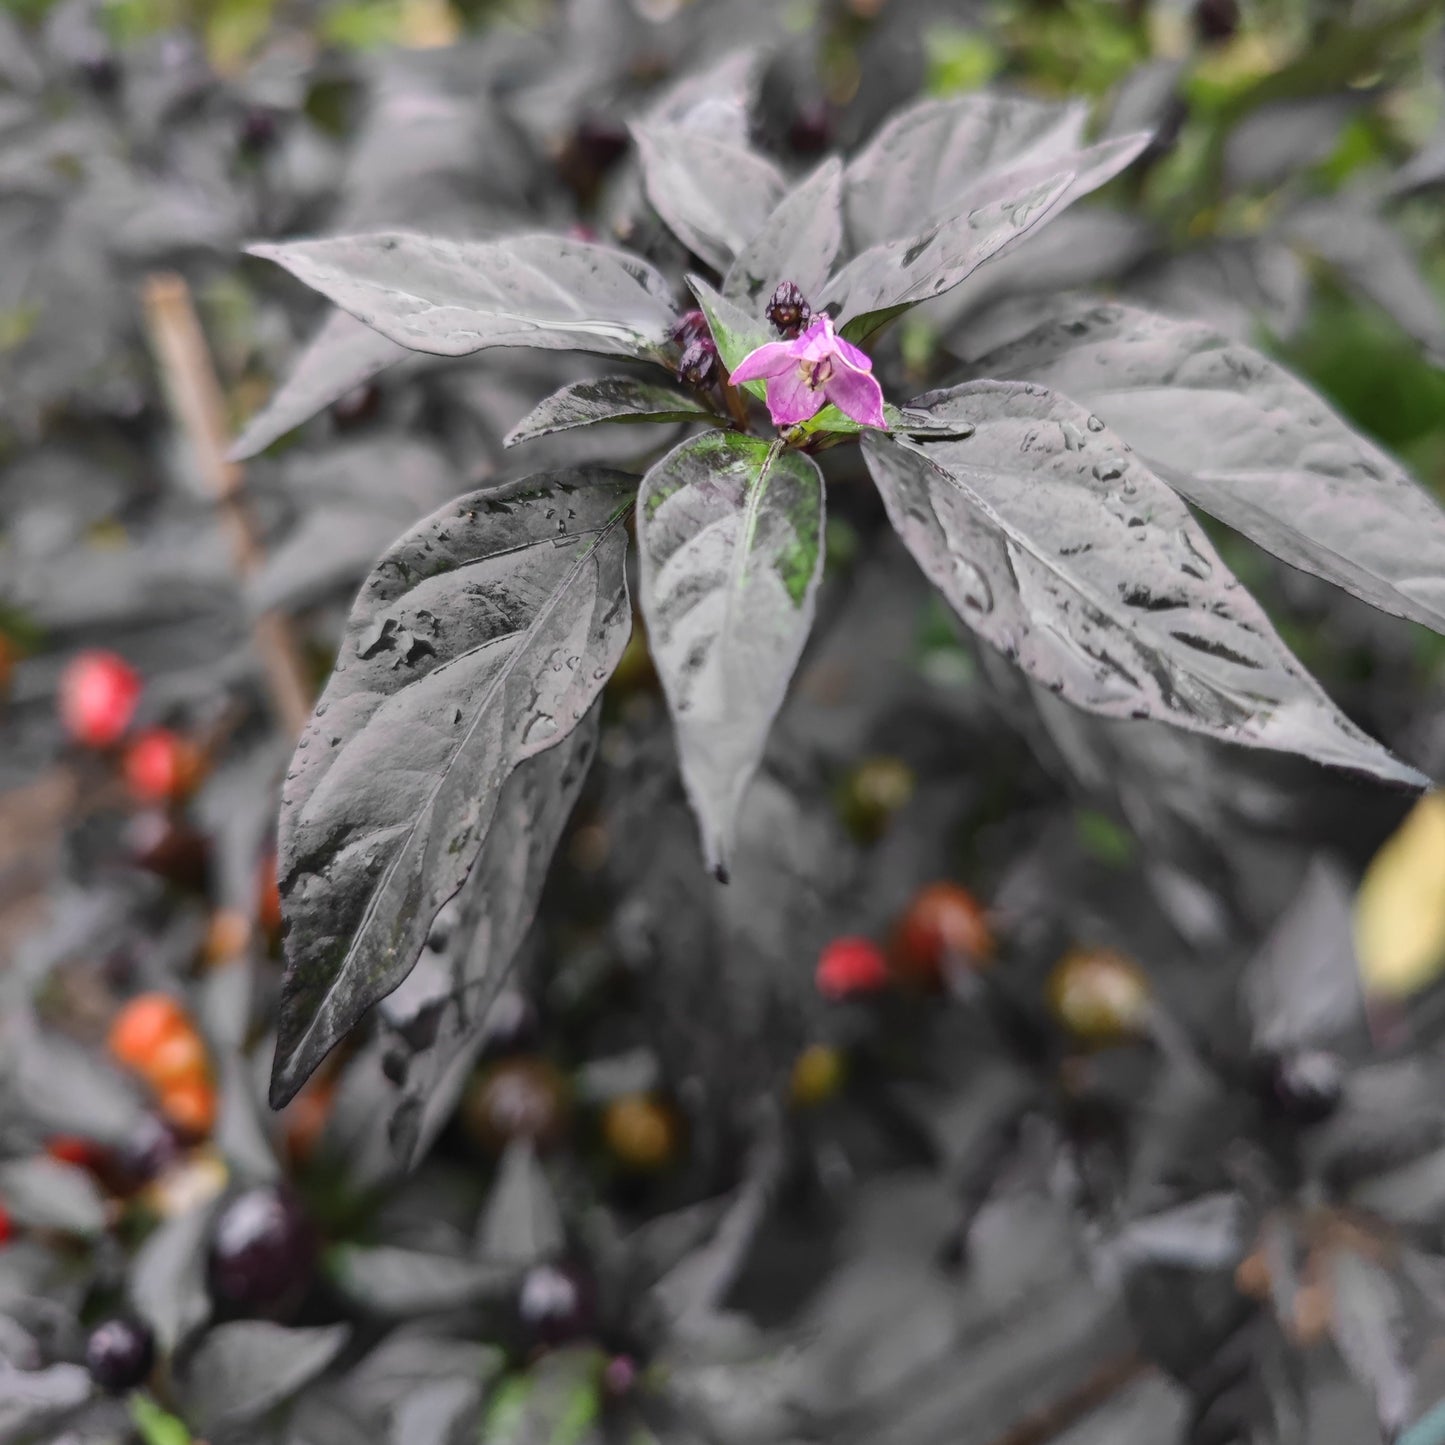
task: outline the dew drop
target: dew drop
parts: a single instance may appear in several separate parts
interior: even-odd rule
[[[1108,457],[1099,462],[1094,464],[1091,470],[1095,480],[1106,483],[1118,480],[1124,475],[1125,465],[1123,461],[1116,457]]]
[[[557,730],[557,723],[551,715],[544,713],[539,713],[533,718],[524,731],[522,741],[527,745],[542,741],[554,735]]]
[[[1104,431],[1104,424],[1096,415],[1090,414],[1087,419],[1086,423],[1087,429],[1091,432],[1098,433]]]

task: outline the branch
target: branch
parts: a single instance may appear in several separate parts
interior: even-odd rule
[[[191,446],[201,477],[219,507],[223,524],[230,534],[236,570],[242,578],[254,572],[263,562],[263,549],[243,500],[244,468],[226,459],[228,430],[222,393],[186,280],[172,273],[149,276],[142,291],[146,325],[174,417]],[[268,691],[277,716],[291,736],[298,735],[311,713],[312,691],[299,648],[287,618],[270,611],[254,619],[253,640],[262,662]]]

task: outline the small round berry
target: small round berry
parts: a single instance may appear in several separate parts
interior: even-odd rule
[[[862,843],[873,843],[883,836],[896,813],[910,801],[914,794],[916,780],[912,769],[900,759],[887,755],[864,760],[851,770],[844,782],[839,801],[839,809],[843,822],[855,839]]]
[[[951,882],[936,882],[917,892],[899,921],[891,941],[890,960],[896,975],[906,983],[923,988],[937,988],[952,968],[981,969],[993,958],[994,942],[983,905],[967,890]]]
[[[1277,1117],[1297,1125],[1306,1127],[1323,1122],[1336,1111],[1343,1095],[1345,1083],[1345,1071],[1341,1059],[1325,1050],[1300,1050],[1282,1056],[1265,1060],[1260,1067],[1258,1079],[1260,1096],[1264,1107]]]
[[[257,892],[256,913],[257,921],[266,936],[274,940],[280,936],[282,930],[283,916],[279,887],[278,860],[273,851],[263,856],[257,869]]]
[[[792,149],[802,155],[815,155],[827,150],[832,142],[833,128],[827,103],[821,99],[807,103],[800,107],[790,122],[788,129],[788,142]]]
[[[710,387],[718,377],[719,370],[717,349],[709,336],[694,340],[683,350],[678,367],[678,378],[698,388]]]
[[[46,1141],[45,1152],[49,1157],[59,1162],[92,1172],[98,1172],[104,1167],[106,1160],[106,1151],[89,1139],[70,1135],[56,1135]]]
[[[329,1119],[336,1090],[335,1080],[331,1078],[318,1080],[314,1077],[291,1102],[284,1111],[284,1138],[288,1156],[295,1165],[304,1165],[313,1157]]]
[[[241,120],[238,138],[239,147],[244,154],[254,157],[263,154],[275,144],[279,134],[277,115],[272,109],[262,106],[253,106],[248,108]]]
[[[1148,980],[1138,965],[1117,950],[1096,947],[1071,949],[1057,964],[1048,981],[1048,996],[1054,1016],[1076,1039],[1089,1044],[1111,1044],[1142,1035],[1147,1024],[1151,994]]]
[[[349,390],[331,404],[331,414],[338,427],[346,428],[358,425],[374,417],[380,409],[381,389],[373,382],[366,382]]]
[[[67,667],[60,680],[58,702],[62,723],[72,738],[84,746],[100,749],[112,746],[124,735],[130,725],[143,688],[139,675],[118,654],[102,651],[80,653]]]
[[[626,1168],[643,1174],[663,1169],[676,1158],[680,1141],[680,1126],[674,1111],[653,1095],[640,1093],[619,1096],[608,1103],[602,1114],[601,1126],[604,1139],[613,1157]]]
[[[121,77],[120,67],[113,56],[106,51],[97,49],[79,62],[78,69],[83,81],[98,96],[110,96],[117,90]]]
[[[174,1126],[161,1116],[148,1113],[135,1135],[117,1152],[115,1175],[116,1193],[132,1193],[176,1165],[184,1154],[182,1142]]]
[[[200,749],[189,739],[169,729],[153,728],[139,735],[127,747],[123,764],[126,783],[132,797],[143,803],[159,803],[181,800],[192,792],[201,778],[204,762]]]
[[[165,1118],[187,1137],[199,1140],[209,1135],[215,1126],[218,1104],[215,1088],[205,1076],[183,1078],[160,1088],[158,1100],[160,1109]]]
[[[603,1367],[601,1384],[604,1395],[610,1400],[617,1401],[628,1397],[635,1387],[640,1373],[636,1360],[631,1355],[619,1354],[611,1357]]]
[[[135,866],[153,874],[178,888],[194,892],[203,892],[207,885],[210,868],[210,846],[206,836],[185,821],[162,808],[150,808],[133,815],[125,831],[125,843]]]
[[[767,305],[765,313],[768,319],[781,334],[790,338],[798,336],[812,319],[811,307],[798,286],[790,281],[783,281],[777,286]]]
[[[593,1291],[590,1282],[577,1267],[565,1264],[542,1264],[528,1270],[521,1283],[518,1299],[518,1314],[525,1328],[542,1344],[556,1346],[582,1337],[591,1329],[594,1315]]]
[[[819,1043],[808,1046],[795,1061],[790,1078],[790,1094],[793,1104],[800,1108],[816,1107],[835,1097],[840,1092],[846,1077],[846,1063],[841,1051],[831,1046]]]
[[[195,1028],[188,1023],[158,1040],[144,1064],[137,1067],[154,1088],[163,1091],[173,1085],[207,1079],[209,1075],[209,1061],[205,1045]]]
[[[4,1205],[0,1202],[0,1249],[10,1242],[14,1235],[14,1225],[12,1217]]]
[[[202,948],[202,960],[206,967],[217,967],[243,957],[250,939],[251,925],[244,911],[234,908],[221,908],[211,914]]]
[[[112,1056],[126,1067],[145,1074],[157,1049],[179,1034],[194,1034],[195,1030],[186,1011],[179,1001],[167,993],[153,992],[139,995],[123,1006],[112,1023],[108,1036],[108,1047]]]
[[[115,1318],[102,1323],[90,1334],[86,1346],[86,1364],[91,1377],[97,1385],[108,1393],[118,1395],[140,1386],[149,1376],[155,1360],[154,1337],[145,1325],[131,1319]]]
[[[1241,18],[1238,0],[1196,0],[1193,17],[1195,29],[1201,41],[1207,44],[1222,44],[1232,39],[1239,29]]]
[[[265,1310],[306,1287],[314,1265],[315,1243],[311,1228],[291,1195],[266,1185],[238,1194],[222,1210],[215,1223],[210,1250],[210,1280],[215,1295],[230,1305],[249,1310]]]
[[[534,1055],[501,1059],[484,1070],[466,1096],[462,1106],[462,1121],[472,1137],[489,1149],[499,1153],[512,1141],[526,1139],[541,1149],[556,1144],[566,1131],[569,1112],[568,1089],[563,1074],[547,1061]]]
[[[834,940],[825,947],[819,959],[815,974],[815,983],[820,994],[831,1000],[839,1000],[880,991],[888,985],[890,976],[886,957],[882,949],[870,940],[862,937],[844,937]]]

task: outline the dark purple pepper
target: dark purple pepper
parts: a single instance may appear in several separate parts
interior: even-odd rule
[[[802,155],[817,155],[827,150],[832,140],[832,125],[827,104],[820,99],[801,106],[788,126],[788,142],[792,150]]]
[[[211,1241],[210,1276],[212,1289],[219,1299],[244,1310],[265,1310],[302,1291],[309,1282],[314,1263],[315,1241],[309,1224],[291,1195],[264,1185],[237,1195],[225,1206],[216,1221]]]
[[[1345,1073],[1342,1063],[1334,1054],[1321,1050],[1302,1050],[1265,1061],[1261,1069],[1260,1088],[1264,1107],[1277,1117],[1296,1125],[1305,1127],[1323,1122],[1335,1112],[1344,1093]]]
[[[765,314],[779,332],[785,337],[794,338],[808,325],[812,317],[811,307],[798,286],[790,281],[783,281],[778,285],[768,303]]]
[[[375,383],[365,382],[347,391],[332,404],[331,413],[338,427],[345,428],[359,424],[373,417],[379,409],[381,393]]]
[[[685,348],[679,361],[678,378],[698,388],[705,388],[712,385],[718,377],[718,353],[715,345],[710,337],[696,339]]]
[[[1194,11],[1194,26],[1199,37],[1205,44],[1222,44],[1232,39],[1238,30],[1241,18],[1238,0],[1197,0]]]
[[[93,1380],[102,1389],[111,1394],[121,1394],[139,1386],[148,1378],[154,1363],[155,1353],[153,1336],[145,1325],[129,1319],[115,1318],[102,1323],[89,1336],[86,1347],[86,1365]]]
[[[590,1282],[576,1266],[561,1264],[546,1264],[534,1267],[523,1276],[518,1299],[518,1312],[522,1323],[531,1336],[544,1345],[560,1345],[585,1335],[591,1329],[593,1318],[593,1297]]]
[[[264,153],[274,145],[278,137],[279,129],[275,113],[268,108],[257,106],[248,109],[242,118],[238,141],[240,148],[245,155],[256,157]]]

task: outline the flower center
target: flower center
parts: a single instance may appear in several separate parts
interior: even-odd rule
[[[825,357],[816,361],[805,360],[800,363],[799,369],[804,382],[813,390],[820,389],[833,374],[833,366],[831,358]]]

